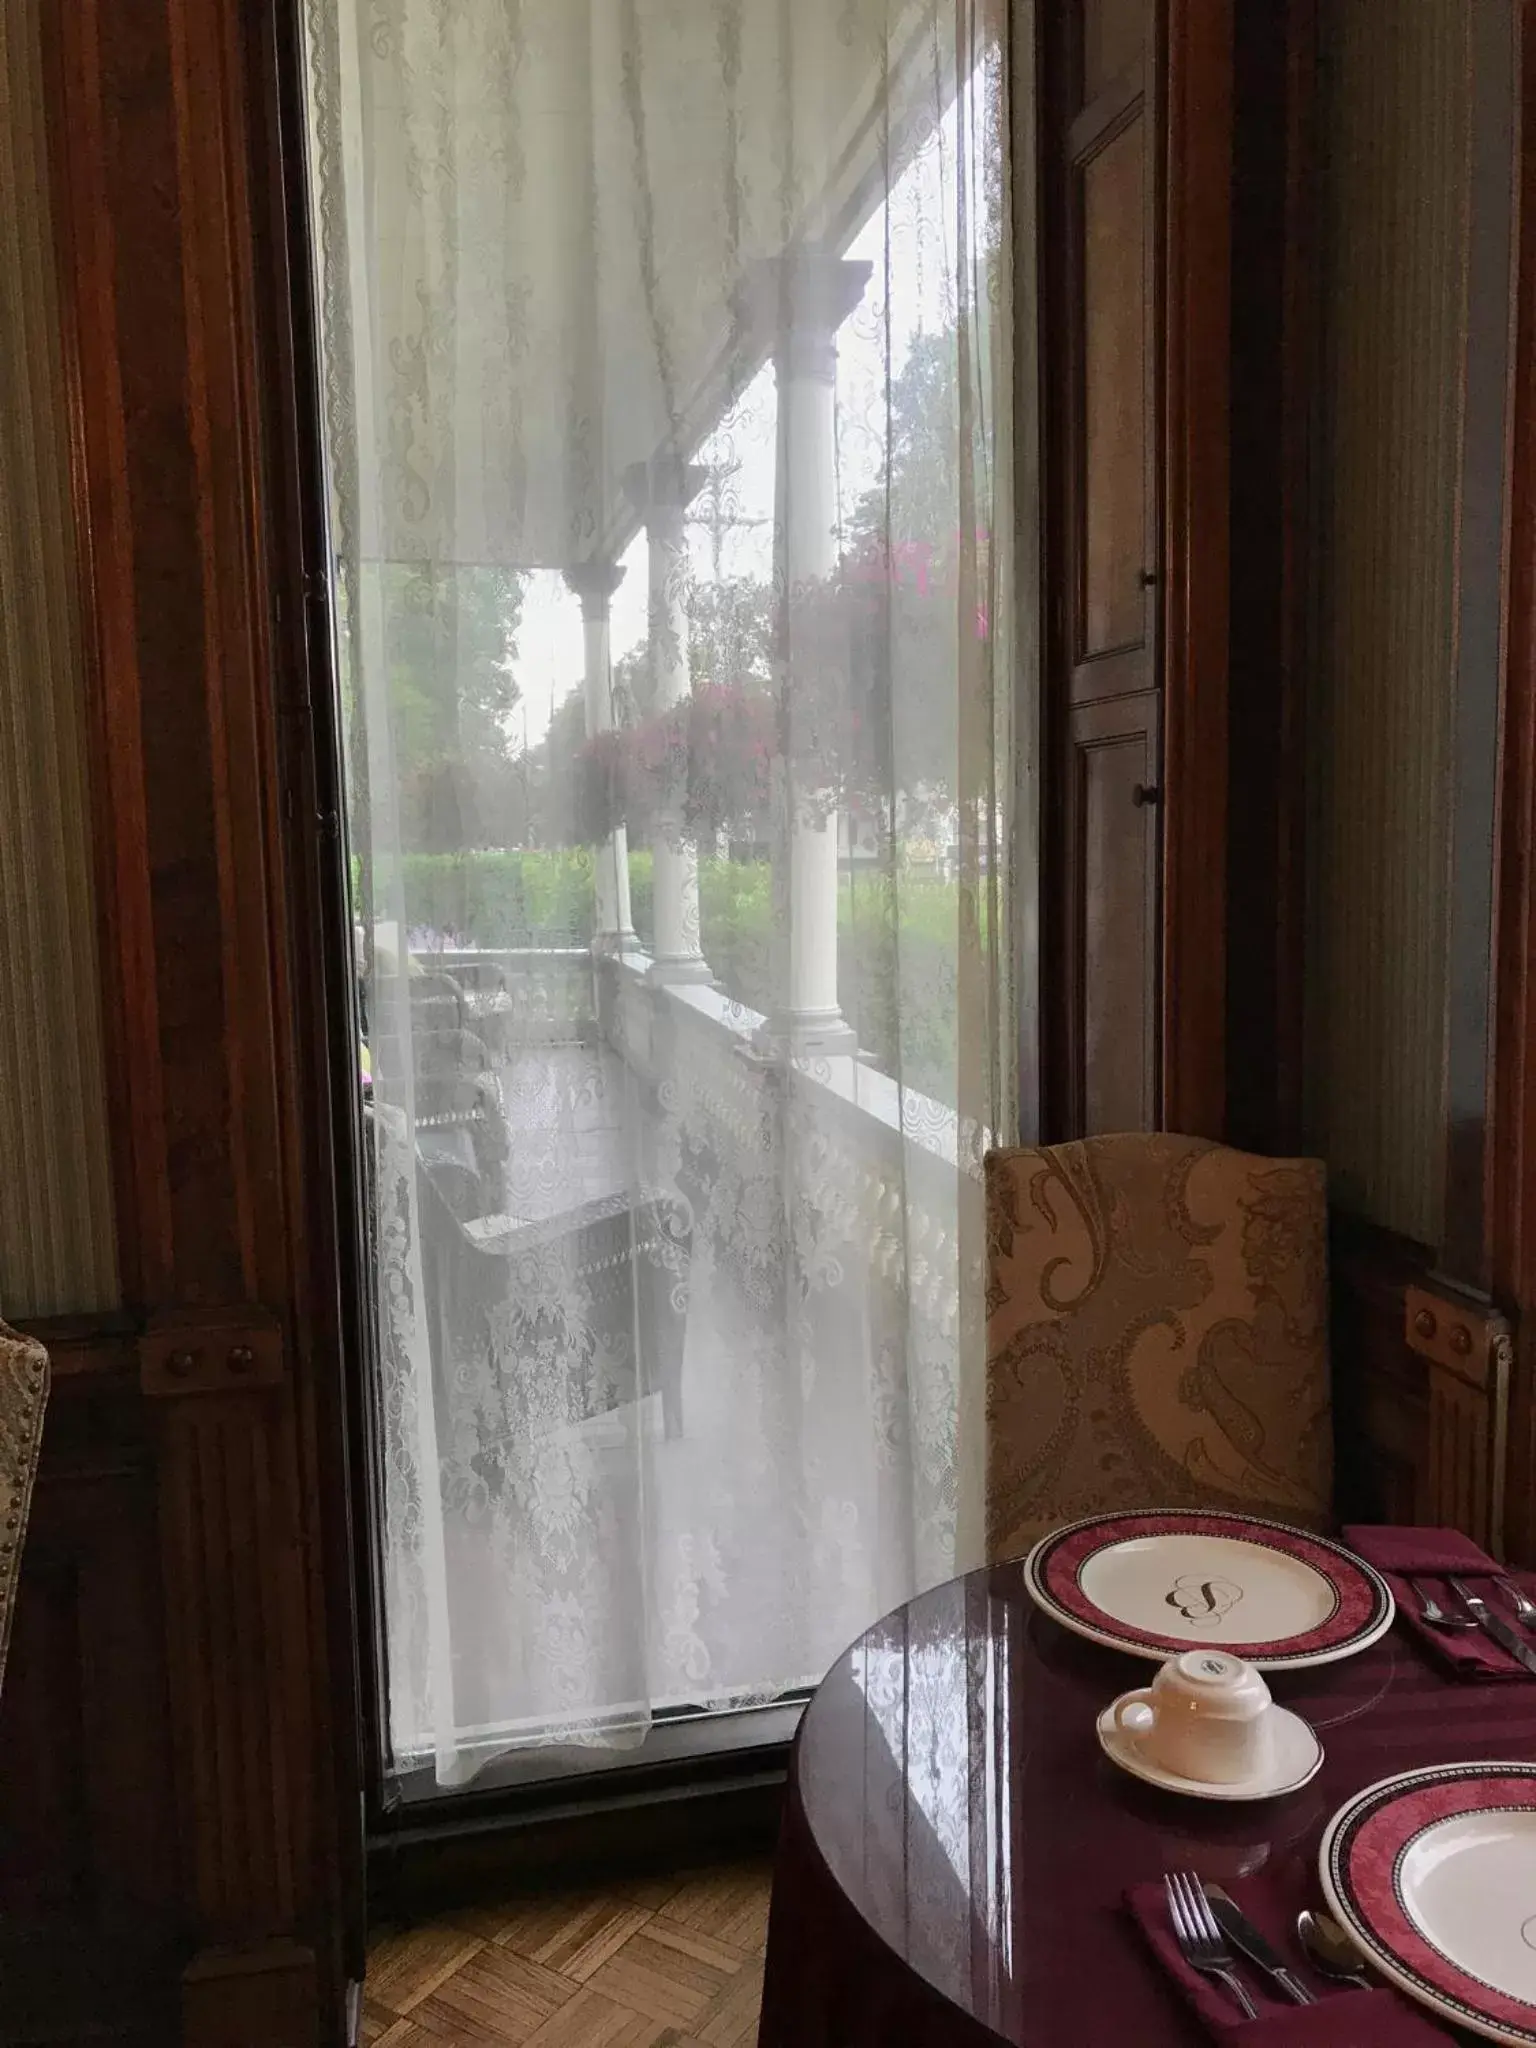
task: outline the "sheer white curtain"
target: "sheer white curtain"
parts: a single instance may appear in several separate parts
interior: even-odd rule
[[[394,1765],[456,1783],[511,1746],[634,1746],[664,1711],[752,1705],[809,1682],[880,1611],[972,1559],[980,1523],[982,1251],[979,1152],[1013,1121],[1008,851],[1014,778],[1011,499],[1013,320],[1004,9],[985,0],[308,0],[312,177],[372,1177],[390,1731]]]

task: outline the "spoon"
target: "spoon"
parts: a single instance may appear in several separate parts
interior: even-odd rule
[[[1371,1988],[1371,1981],[1365,1973],[1360,1953],[1342,1927],[1327,1913],[1304,1910],[1297,1916],[1297,1935],[1309,1960],[1320,1974],[1336,1981],[1352,1983],[1362,1988]]]
[[[1409,1583],[1420,1602],[1420,1620],[1429,1626],[1451,1631],[1457,1630],[1474,1629],[1479,1626],[1475,1619],[1449,1613],[1439,1605],[1434,1596],[1420,1579],[1410,1579]]]

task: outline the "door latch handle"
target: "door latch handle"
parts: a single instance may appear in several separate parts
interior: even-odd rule
[[[1161,790],[1158,786],[1138,783],[1133,786],[1132,800],[1135,807],[1154,806],[1161,801]]]

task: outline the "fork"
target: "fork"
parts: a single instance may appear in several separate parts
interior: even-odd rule
[[[1496,1582],[1500,1588],[1514,1604],[1517,1616],[1521,1623],[1528,1626],[1536,1622],[1536,1605],[1517,1584],[1505,1577],[1500,1577]]]
[[[1450,1613],[1441,1607],[1432,1593],[1422,1580],[1410,1577],[1409,1583],[1420,1602],[1420,1619],[1428,1626],[1448,1630],[1459,1630],[1478,1627],[1475,1619]]]
[[[1246,2018],[1255,2019],[1258,2012],[1236,1972],[1234,1957],[1216,1922],[1198,1878],[1191,1873],[1165,1874],[1165,1886],[1171,1925],[1184,1962],[1197,1971],[1220,1980]]]

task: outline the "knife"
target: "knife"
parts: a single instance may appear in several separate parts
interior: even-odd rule
[[[1316,2002],[1314,1996],[1285,1963],[1283,1958],[1220,1886],[1206,1883],[1203,1888],[1218,1925],[1235,1947],[1268,1976],[1297,2004],[1306,2005]]]
[[[1448,1582],[1459,1596],[1485,1633],[1502,1647],[1531,1674],[1536,1675],[1536,1650],[1516,1633],[1513,1627],[1460,1579],[1448,1575]]]

